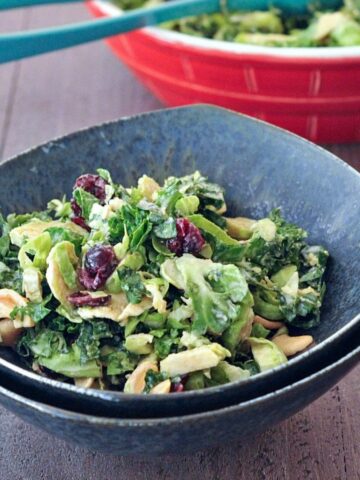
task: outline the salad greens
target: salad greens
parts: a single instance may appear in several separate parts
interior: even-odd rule
[[[257,220],[241,217],[227,218],[224,190],[198,172],[182,177],[168,177],[162,186],[146,175],[139,179],[137,186],[130,188],[114,183],[108,171],[100,168],[96,174],[85,174],[76,179],[70,203],[65,198],[52,200],[45,211],[19,215],[0,216],[0,344],[13,347],[36,372],[84,387],[119,390],[131,393],[164,393],[205,388],[242,379],[285,363],[288,357],[308,347],[313,341],[311,336],[290,336],[292,328],[307,329],[318,325],[325,288],[323,279],[329,254],[324,247],[307,245],[307,232],[284,220],[279,209],[274,210],[265,218]]]
[[[337,11],[313,11],[306,15],[300,16],[286,16],[276,9],[272,9],[268,11],[238,12],[231,12],[225,11],[209,15],[201,15],[168,22],[160,25],[164,28],[194,36],[246,44],[281,47],[310,47],[333,46],[349,46],[360,45],[360,0],[344,0],[342,8]],[[112,0],[119,6],[125,10],[143,7],[153,7],[165,0]]]

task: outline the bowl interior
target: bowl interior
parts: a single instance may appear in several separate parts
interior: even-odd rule
[[[301,47],[275,47],[245,44],[199,37],[161,28],[156,27],[147,27],[142,31],[146,31],[149,35],[160,39],[165,42],[173,44],[175,48],[180,45],[184,45],[190,48],[201,49],[205,52],[217,50],[217,51],[245,55],[254,54],[264,56],[272,56],[290,58],[300,58],[324,60],[325,59],[337,59],[340,61],[346,58],[359,58],[360,54],[360,46],[336,47],[319,47],[315,48]],[[90,9],[92,5],[106,16],[117,17],[125,12],[117,5],[108,0],[90,0]]]
[[[302,139],[270,125],[223,109],[207,106],[192,106],[183,108],[164,110],[122,120],[85,130],[51,142],[23,154],[0,166],[0,203],[3,213],[22,212],[44,208],[49,200],[70,193],[75,178],[82,173],[95,171],[98,167],[108,168],[116,181],[128,186],[134,184],[139,176],[145,173],[161,181],[169,175],[185,175],[198,169],[224,187],[230,215],[241,215],[259,218],[266,215],[272,208],[280,207],[286,219],[298,224],[309,231],[309,241],[313,244],[321,243],[327,247],[331,255],[326,294],[321,325],[312,331],[319,348],[322,342],[350,322],[359,312],[359,298],[355,279],[359,278],[360,258],[358,251],[360,240],[360,175],[329,153]],[[0,348],[0,357],[21,364],[12,351]]]

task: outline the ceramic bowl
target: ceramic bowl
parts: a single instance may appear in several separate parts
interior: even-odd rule
[[[335,349],[331,358],[331,363],[326,367],[301,380],[261,397],[218,410],[185,416],[157,419],[125,419],[100,417],[77,413],[35,401],[16,392],[16,387],[12,383],[1,380],[0,393],[0,403],[5,407],[31,424],[56,436],[80,446],[110,454],[150,456],[175,453],[191,453],[195,451],[219,445],[230,444],[241,439],[245,442],[256,434],[275,425],[305,407],[328,390],[360,361],[360,346],[352,349],[356,342],[352,341],[348,347]]]
[[[228,108],[256,117],[292,131],[315,142],[339,143],[360,140],[359,116],[360,108],[360,46],[346,47],[292,48],[254,46],[196,37],[156,27],[150,27],[126,34],[113,36],[107,42],[116,56],[129,67],[142,83],[165,105],[176,106],[194,103],[209,103]],[[109,1],[92,0],[86,3],[92,14],[98,17],[114,17],[121,14],[121,10]]]
[[[289,361],[288,365],[254,376],[247,380],[205,390],[160,396],[131,395],[107,391],[85,390],[67,384],[44,378],[24,369],[18,357],[10,349],[0,349],[0,374],[25,389],[33,397],[48,402],[60,401],[67,407],[80,412],[122,417],[157,417],[186,414],[216,409],[250,399],[288,385],[326,363],[330,354],[339,344],[352,338],[359,323],[360,300],[357,282],[360,270],[360,257],[358,251],[360,240],[360,175],[343,162],[324,150],[294,135],[262,122],[219,108],[207,106],[193,106],[184,108],[164,110],[125,119],[88,129],[47,143],[12,159],[0,166],[0,204],[4,212],[34,210],[43,208],[48,200],[70,192],[75,178],[82,173],[91,172],[101,166],[110,170],[117,181],[129,186],[144,172],[160,180],[169,175],[185,175],[197,169],[225,187],[230,215],[243,215],[258,218],[265,216],[273,207],[281,207],[285,218],[300,225],[310,232],[309,242],[324,244],[332,254],[327,279],[328,292],[325,298],[321,325],[311,332],[317,344],[308,351]]]

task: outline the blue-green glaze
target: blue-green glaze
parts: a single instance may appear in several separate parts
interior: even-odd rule
[[[14,392],[14,388],[7,383],[5,388],[0,386],[0,403],[4,406],[30,423],[78,446],[110,454],[151,456],[172,453],[192,453],[200,449],[237,442],[242,438],[245,442],[256,434],[274,425],[302,409],[329,389],[360,361],[360,346],[353,350],[339,346],[326,367],[320,371],[316,369],[311,375],[284,388],[255,399],[212,412],[207,412],[180,417],[156,419],[119,419],[98,417],[71,412],[31,400]]]
[[[287,365],[240,382],[206,390],[161,396],[142,396],[85,390],[40,377],[19,367],[19,361],[11,351],[0,348],[0,373],[2,377],[10,379],[35,398],[54,402],[77,411],[119,417],[150,417],[184,414],[219,408],[264,394],[293,382],[300,376],[308,375],[314,367],[320,368],[326,365],[332,350],[340,343],[351,339],[359,322],[360,298],[358,294],[360,229],[360,174],[326,151],[296,136],[262,122],[221,109],[208,106],[193,106],[177,109],[164,110],[122,120],[85,130],[48,143],[14,158],[0,167],[0,206],[6,212],[42,209],[49,199],[62,196],[64,191],[70,194],[75,177],[101,166],[109,169],[116,180],[130,186],[144,172],[160,180],[169,175],[184,175],[198,168],[212,180],[224,185],[231,214],[261,217],[274,207],[281,206],[286,219],[297,223],[310,232],[310,242],[326,245],[332,256],[328,277],[328,285],[321,325],[312,331],[317,343],[311,350],[290,361]]]

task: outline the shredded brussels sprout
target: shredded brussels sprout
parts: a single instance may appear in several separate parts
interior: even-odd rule
[[[360,5],[359,0],[344,0],[342,8],[337,11],[309,11],[307,15],[297,16],[287,16],[277,9],[266,11],[241,12],[235,11],[201,15],[167,22],[161,25],[164,29],[169,29],[193,36],[245,44],[278,47],[300,47],[351,46],[360,45]],[[125,10],[143,7],[152,7],[166,0],[114,0],[112,1]]]
[[[323,279],[329,252],[323,247],[306,243],[307,232],[285,220],[277,208],[261,219],[225,216],[227,210],[223,189],[198,172],[182,177],[168,177],[162,185],[145,174],[134,187],[128,188],[114,182],[108,170],[100,169],[94,174],[85,174],[76,179],[70,203],[65,198],[50,201],[46,211],[0,217],[0,345],[13,347],[34,370],[59,379],[94,388],[112,389],[133,393],[157,394],[211,387],[239,380],[286,363],[287,357],[308,347],[312,341],[312,336],[291,337],[293,328],[307,329],[318,325],[325,286]]]

